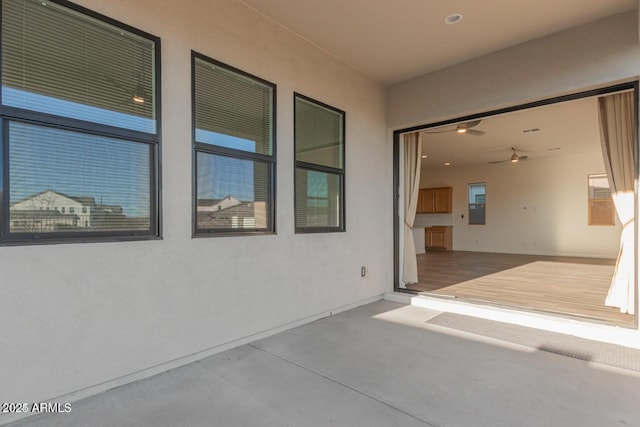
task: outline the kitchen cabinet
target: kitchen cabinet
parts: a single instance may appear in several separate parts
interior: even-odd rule
[[[452,187],[441,187],[437,188],[419,189],[418,204],[416,213],[422,214],[435,213],[452,213]]]
[[[432,251],[436,250],[445,251],[452,251],[452,226],[432,226],[425,228],[425,251]]]

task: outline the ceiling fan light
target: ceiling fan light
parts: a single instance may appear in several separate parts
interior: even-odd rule
[[[136,86],[136,88],[132,97],[132,101],[137,104],[143,104],[145,103],[146,93],[142,84],[139,82]]]
[[[461,133],[462,134],[467,132],[467,129],[463,127],[458,127],[457,129],[457,133]]]
[[[132,95],[131,99],[133,103],[140,105],[144,104],[146,100],[147,94],[143,82],[143,78],[142,73],[138,73],[137,78],[137,82]]]
[[[455,24],[461,21],[463,17],[462,14],[458,13],[454,13],[446,17],[444,21],[447,25]]]

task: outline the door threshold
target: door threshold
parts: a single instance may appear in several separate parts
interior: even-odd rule
[[[640,349],[640,331],[635,327],[630,327],[600,323],[596,323],[589,319],[552,315],[546,312],[522,310],[510,307],[499,306],[485,302],[464,300],[456,298],[418,294],[408,291],[394,291],[384,295],[385,300],[397,302],[437,311],[452,313],[534,328],[627,347]]]
[[[631,329],[635,328],[634,324],[625,323],[621,323],[606,319],[582,314],[565,311],[547,310],[547,309],[517,305],[512,305],[487,299],[460,296],[456,295],[438,294],[423,291],[415,293],[417,295],[435,298],[439,298],[447,300],[455,300],[472,304],[478,304],[493,307],[521,312],[546,315],[548,316],[575,320],[590,323]]]

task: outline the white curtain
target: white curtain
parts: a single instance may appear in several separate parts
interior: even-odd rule
[[[599,110],[602,151],[614,203],[618,217],[623,227],[615,270],[605,302],[609,306],[618,307],[622,313],[634,314],[635,304],[635,276],[634,207],[635,203],[634,190],[634,119],[635,115],[634,96],[632,91],[599,97]]]
[[[420,177],[421,153],[421,134],[418,132],[404,135],[404,213],[405,217],[404,224],[404,241],[402,282],[406,284],[418,282],[417,260],[412,228],[414,223],[417,207]]]

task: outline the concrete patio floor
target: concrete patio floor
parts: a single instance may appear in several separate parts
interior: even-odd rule
[[[446,326],[453,315],[390,302],[380,301],[330,317],[215,355],[194,363],[73,403],[71,412],[32,417],[9,425],[16,426],[291,426],[475,426],[640,426],[640,373],[636,369],[640,351],[574,339],[550,332],[530,331],[537,339],[501,339],[500,330],[505,324],[483,320],[483,329]],[[562,356],[546,348],[556,348],[559,341],[581,348],[567,349]],[[474,319],[461,316],[449,324],[470,324]],[[620,353],[617,366],[600,362]],[[527,335],[527,327],[511,332],[508,337]]]

